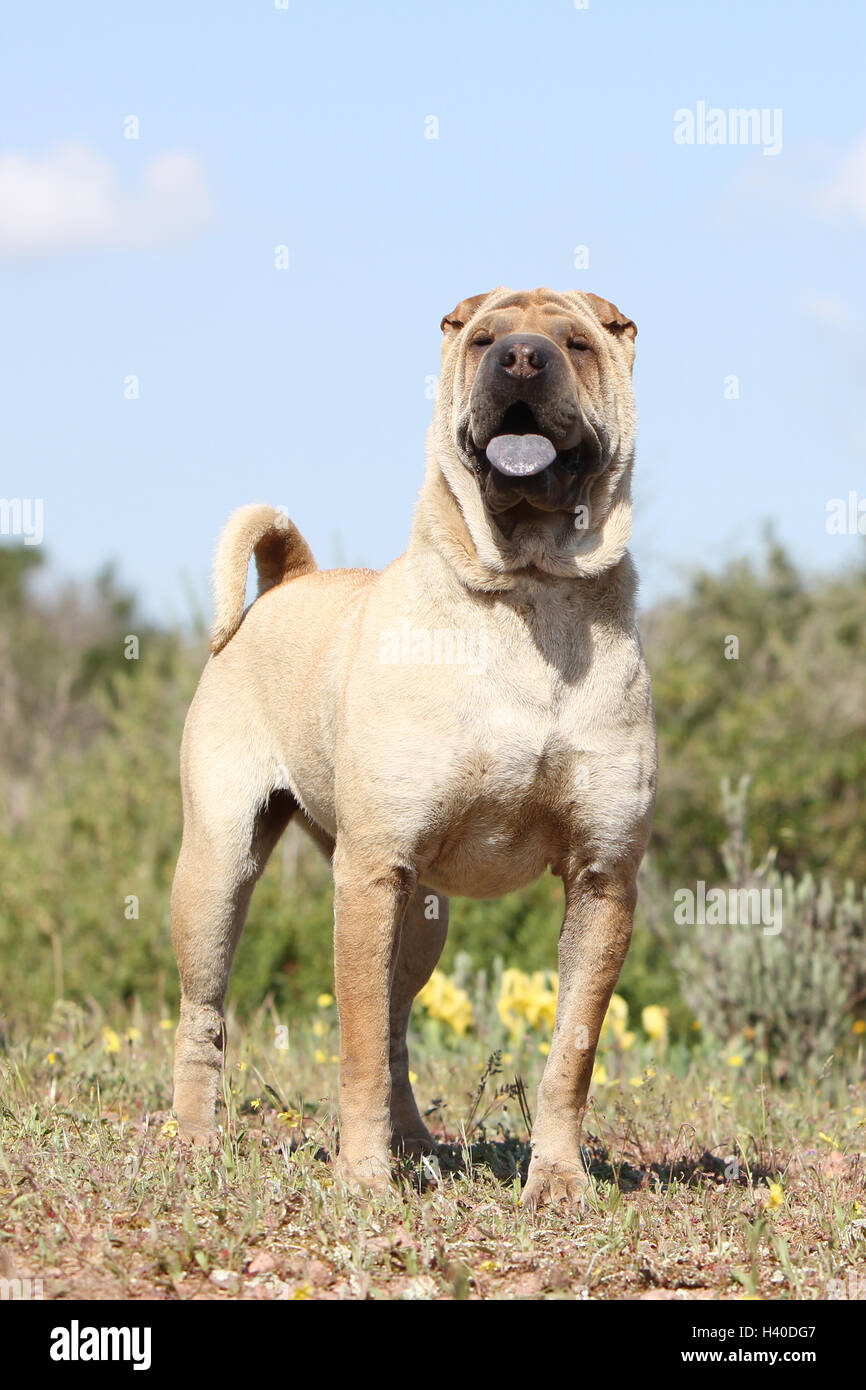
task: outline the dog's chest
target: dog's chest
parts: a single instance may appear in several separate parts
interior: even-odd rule
[[[490,706],[471,728],[470,740],[471,752],[464,782],[464,795],[470,794],[474,800],[487,802],[510,815],[522,818],[539,805],[551,808],[567,793],[572,780],[577,752],[575,733],[567,723],[542,706],[515,708],[500,704]]]
[[[498,896],[532,882],[548,867],[575,861],[613,862],[628,846],[652,798],[654,751],[648,681],[637,641],[631,634],[566,612],[556,630],[551,623],[530,625],[524,613],[498,608],[485,615],[490,625],[436,660],[436,650],[407,645],[378,664],[377,681],[350,686],[342,729],[341,767],[351,768],[351,786],[359,789],[356,834],[400,842],[416,864],[422,881],[444,893],[474,897]],[[459,635],[478,621],[474,610],[450,618],[448,632]],[[387,739],[382,738],[382,711],[387,710]]]
[[[463,708],[462,735],[447,760],[438,808],[442,821],[426,874],[433,886],[451,893],[493,897],[531,882],[550,865],[557,865],[583,837],[589,846],[605,836],[603,822],[619,798],[605,770],[609,748],[602,728],[593,729],[587,708],[573,692],[525,678],[511,684],[510,696],[478,701],[474,709]],[[598,794],[604,788],[601,799],[608,810],[597,812],[589,789]]]

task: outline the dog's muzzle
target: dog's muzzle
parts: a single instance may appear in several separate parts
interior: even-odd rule
[[[491,344],[480,363],[470,395],[469,416],[465,432],[464,451],[477,474],[486,506],[496,514],[525,501],[544,511],[573,509],[588,475],[600,471],[602,448],[596,434],[583,418],[570,366],[560,348],[550,339],[534,334],[512,334]]]

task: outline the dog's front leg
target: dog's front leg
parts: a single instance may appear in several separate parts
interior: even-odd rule
[[[341,1132],[337,1172],[349,1185],[384,1190],[390,1181],[390,1010],[391,986],[397,957],[401,924],[417,880],[412,869],[387,863],[372,864],[370,855],[347,851],[338,838],[334,863],[335,893],[335,977],[341,1036],[340,1077]]]
[[[588,1183],[580,1148],[581,1128],[601,1026],[629,946],[636,895],[633,878],[610,877],[585,870],[566,880],[566,911],[559,944],[559,997],[553,1039],[538,1094],[538,1107],[531,1138],[532,1158],[522,1199],[525,1206],[565,1200],[577,1206]]]

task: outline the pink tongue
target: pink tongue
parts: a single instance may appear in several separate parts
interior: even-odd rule
[[[491,464],[501,473],[511,476],[530,476],[541,472],[556,459],[556,451],[552,443],[543,436],[535,434],[504,434],[492,438],[486,449],[486,455]]]

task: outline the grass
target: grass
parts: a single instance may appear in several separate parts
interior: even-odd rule
[[[335,1184],[328,1158],[336,1146],[336,1020],[333,1005],[283,1031],[269,1006],[230,1034],[221,1153],[213,1156],[181,1149],[169,1108],[173,1021],[132,1012],[108,1024],[98,1009],[59,1004],[40,1034],[8,1028],[0,1058],[0,1276],[41,1279],[45,1298],[126,1299],[819,1299],[831,1296],[833,1279],[866,1281],[864,1102],[859,1054],[800,1084],[769,1090],[751,1063],[729,1067],[704,1044],[691,1051],[640,1040],[626,1057],[607,1057],[613,1083],[597,1087],[583,1133],[594,1183],[581,1215],[543,1209],[534,1217],[518,1205],[528,1157],[527,1116],[544,1057],[532,1032],[496,1058],[482,1027],[461,1039],[422,1019],[413,1055],[419,1102],[442,1145],[437,1160],[419,1166],[402,1159],[392,1193],[382,1198],[359,1200]]]

